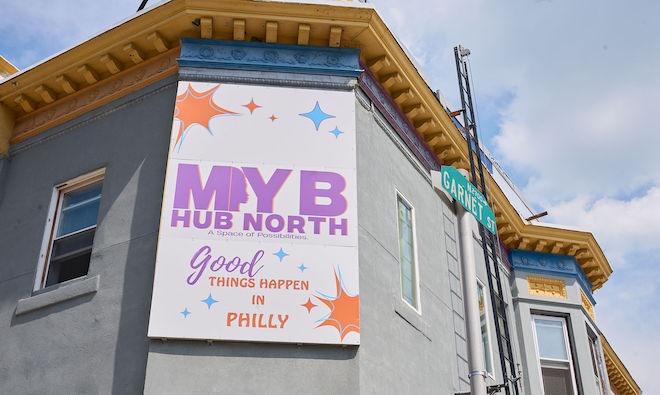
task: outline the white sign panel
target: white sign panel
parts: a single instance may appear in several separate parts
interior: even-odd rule
[[[209,83],[179,82],[164,192],[149,330],[149,337],[309,343],[359,344],[359,312],[355,127],[354,96],[352,92]]]

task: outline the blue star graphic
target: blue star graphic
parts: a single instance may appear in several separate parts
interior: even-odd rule
[[[335,129],[328,132],[330,133],[334,135],[335,135],[336,138],[341,134],[345,133],[343,132],[336,127],[335,128]]]
[[[208,305],[209,310],[213,304],[218,302],[218,300],[215,300],[212,296],[210,292],[209,295],[206,299],[204,299],[200,301]]]
[[[302,116],[309,118],[315,125],[317,132],[321,123],[325,120],[331,118],[335,118],[335,116],[326,113],[320,108],[318,100],[315,105],[314,109],[309,112],[298,114]]]
[[[184,311],[180,312],[184,317],[184,318],[188,318],[186,317],[192,313],[186,308],[185,307]]]
[[[279,258],[280,262],[282,262],[282,261],[285,257],[289,255],[290,254],[285,253],[281,247],[280,250],[277,252],[272,254]]]
[[[298,268],[301,272],[305,272],[303,271],[307,269],[307,267],[303,265],[305,264],[300,264],[302,265],[298,266]]]

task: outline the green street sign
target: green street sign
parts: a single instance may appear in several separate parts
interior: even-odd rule
[[[455,168],[451,166],[443,166],[441,168],[441,184],[443,189],[457,201],[493,234],[497,233],[495,217],[491,208],[489,207],[485,198],[477,188],[472,184]]]

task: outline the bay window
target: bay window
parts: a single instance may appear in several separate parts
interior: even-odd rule
[[[536,347],[543,387],[546,395],[564,394],[569,395],[576,395],[576,390],[575,377],[566,320],[561,317],[547,316],[533,315],[534,332],[536,343]]]

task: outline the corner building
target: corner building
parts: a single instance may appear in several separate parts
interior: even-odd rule
[[[0,388],[2,393],[295,394],[456,394],[471,391],[456,202],[433,187],[431,173],[445,166],[469,169],[467,145],[447,105],[434,94],[375,10],[368,4],[349,1],[302,2],[174,0],[160,3],[58,55],[20,73],[2,61],[4,79],[0,81],[0,219]],[[527,221],[524,205],[497,164],[485,161],[489,198],[497,222],[500,266],[514,361],[520,365],[515,379],[503,377],[486,271],[478,233],[473,235],[477,272],[482,347],[487,386],[509,383],[509,390],[524,394],[637,394],[641,391],[599,329],[595,319],[593,292],[605,283],[612,271],[592,233]]]

